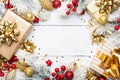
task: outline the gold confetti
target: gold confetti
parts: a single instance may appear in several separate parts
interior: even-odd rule
[[[33,53],[35,48],[35,45],[31,42],[28,40],[25,42],[23,42],[21,49],[22,49],[28,52]]]

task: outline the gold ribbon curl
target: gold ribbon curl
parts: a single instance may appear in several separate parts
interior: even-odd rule
[[[96,5],[100,8],[99,11],[99,13],[107,13],[108,14],[113,10],[117,9],[120,3],[120,1],[118,0],[94,0],[96,1]]]

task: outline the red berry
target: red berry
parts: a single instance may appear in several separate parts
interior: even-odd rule
[[[55,72],[58,73],[59,72],[59,68],[55,68]]]
[[[32,21],[35,23],[39,23],[39,18],[35,16],[34,20]]]
[[[61,2],[58,0],[54,0],[53,3],[53,7],[57,9],[58,8],[61,6]]]
[[[64,77],[64,74],[60,74],[59,77],[62,79],[64,79],[65,75]]]
[[[120,18],[119,19],[118,17],[117,22],[120,23]]]
[[[4,68],[8,68],[10,66],[8,64],[4,64]]]
[[[76,12],[76,8],[74,6],[72,9],[73,12]]]
[[[72,80],[74,76],[74,73],[71,71],[67,71],[65,74],[66,79],[68,80]]]
[[[49,78],[45,78],[45,80],[51,80]]]
[[[84,15],[85,14],[85,10],[83,10],[80,14],[80,15]]]
[[[14,5],[10,4],[8,5],[8,9],[10,9],[14,7],[12,6]]]
[[[15,66],[17,65],[13,64],[10,66],[14,69],[17,67]]]
[[[52,74],[53,78],[56,74],[54,71]]]
[[[71,4],[67,4],[67,8],[71,8],[72,5]]]
[[[70,11],[67,11],[66,14],[69,15],[70,13]]]
[[[72,0],[72,4],[75,5],[77,4],[77,0]]]
[[[61,68],[62,71],[65,71],[66,70],[66,66],[62,65]]]
[[[107,79],[103,76],[101,76],[97,79],[100,80],[105,80]]]
[[[73,6],[78,7],[78,3],[77,3]]]
[[[56,80],[61,80],[60,76],[58,74],[56,77]]]
[[[115,25],[114,28],[115,30],[119,30],[119,26],[117,25]]]
[[[14,62],[17,62],[18,60],[17,56],[13,56],[13,58],[12,58]]]
[[[0,73],[0,77],[4,77],[4,72],[1,71]]]
[[[47,60],[46,62],[47,66],[51,66],[52,65],[52,61],[51,60]]]
[[[12,64],[14,61],[12,59],[7,62],[10,64]]]

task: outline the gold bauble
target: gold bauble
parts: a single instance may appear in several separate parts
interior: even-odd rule
[[[29,67],[25,68],[24,71],[25,75],[29,77],[33,75],[34,72],[33,68]]]
[[[106,13],[102,13],[104,14],[100,14],[98,17],[98,20],[97,21],[101,24],[103,25],[107,23],[108,21],[108,15]]]
[[[34,20],[35,16],[32,12],[26,12],[25,15],[25,19],[28,21],[32,22]]]
[[[21,70],[23,70],[27,67],[28,67],[27,63],[21,62],[23,61],[17,61],[16,63],[16,67]]]

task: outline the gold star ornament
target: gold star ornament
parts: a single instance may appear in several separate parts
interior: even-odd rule
[[[28,40],[25,42],[23,42],[21,49],[25,50],[27,52],[33,53],[35,48],[35,45],[31,42]]]
[[[0,25],[0,44],[5,43],[9,46],[13,43],[11,42],[17,42],[18,41],[17,38],[19,36],[20,32],[21,31],[17,30],[17,26],[16,23],[9,23],[7,20],[6,22],[5,20],[4,25]]]

